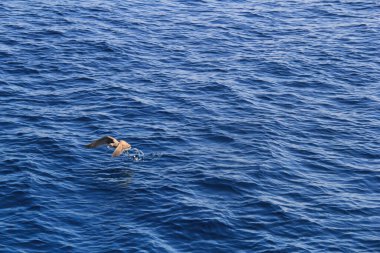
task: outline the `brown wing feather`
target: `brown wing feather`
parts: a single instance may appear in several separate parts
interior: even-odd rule
[[[123,147],[122,143],[119,143],[119,144],[116,148],[112,155],[112,157],[115,157],[120,156],[120,155],[123,151],[124,150]]]
[[[118,143],[118,141],[114,138],[110,136],[105,136],[101,138],[92,142],[92,143],[85,145],[85,147],[90,148],[95,148],[102,145],[107,145],[113,143]]]

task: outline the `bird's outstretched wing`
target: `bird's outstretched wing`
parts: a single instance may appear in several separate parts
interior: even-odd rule
[[[92,142],[92,143],[85,145],[85,147],[90,148],[95,148],[102,145],[106,145],[114,143],[114,144],[118,144],[119,142],[114,138],[110,136],[105,136],[101,138]]]
[[[112,155],[112,157],[115,157],[120,156],[120,155],[123,151],[124,150],[123,147],[122,143],[119,143]]]

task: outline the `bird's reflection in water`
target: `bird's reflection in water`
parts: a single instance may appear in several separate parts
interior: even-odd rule
[[[95,178],[98,182],[102,182],[104,185],[104,182],[108,183],[112,183],[113,187],[116,185],[120,186],[120,187],[124,188],[128,187],[132,180],[134,174],[133,170],[123,167],[116,167],[112,168],[105,168],[97,170],[96,171],[94,176]]]
[[[111,167],[111,165],[115,163],[109,163],[110,167],[100,168],[96,169],[92,176],[97,183],[97,189],[107,190],[110,186],[113,192],[115,186],[120,186],[118,187],[124,188],[128,187],[132,181],[134,173],[131,169],[124,167]],[[125,152],[121,155],[122,162],[117,164],[128,164],[126,162],[136,162],[149,161],[157,159],[163,155],[160,153],[150,153],[145,156],[144,152],[136,148],[131,149]]]

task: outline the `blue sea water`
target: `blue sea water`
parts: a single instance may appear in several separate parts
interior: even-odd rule
[[[245,1],[241,0],[167,1],[145,1],[1,0],[0,6],[0,252],[380,252],[380,1]],[[110,135],[127,141],[153,159],[135,162],[125,157],[111,158],[112,150],[104,148],[89,150],[84,145],[104,135]]]

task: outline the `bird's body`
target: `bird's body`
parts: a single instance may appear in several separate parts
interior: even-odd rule
[[[94,148],[98,147],[102,145],[107,145],[111,147],[115,148],[115,150],[112,155],[112,157],[116,157],[121,155],[123,152],[128,150],[131,149],[131,145],[125,141],[123,140],[118,140],[110,136],[106,136],[96,140],[89,144],[85,145],[85,147],[90,148]]]

